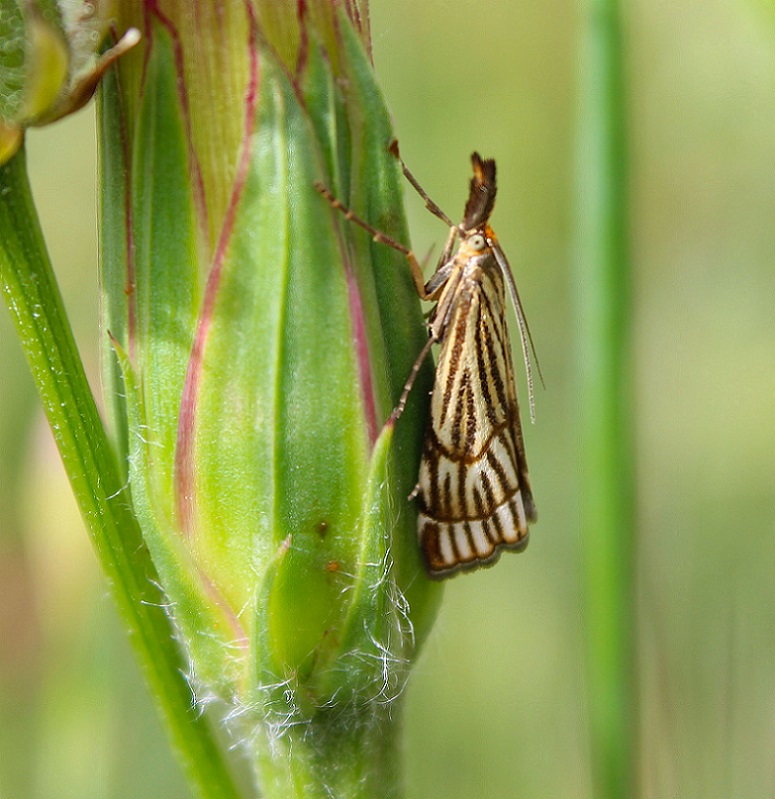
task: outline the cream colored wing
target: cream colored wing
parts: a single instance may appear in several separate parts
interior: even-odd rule
[[[417,490],[419,540],[430,575],[438,577],[493,562],[502,548],[523,549],[527,544],[528,526],[536,517],[524,453],[508,333],[506,328],[503,280],[493,259],[490,268],[477,271],[476,278],[465,278],[457,283],[448,319],[441,336],[441,346],[431,404],[431,421],[426,435]]]

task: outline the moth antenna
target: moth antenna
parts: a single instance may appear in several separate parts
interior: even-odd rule
[[[535,410],[534,387],[532,368],[532,361],[534,361],[542,387],[545,388],[545,383],[531,333],[510,265],[500,247],[496,245],[493,250],[497,262],[506,280],[514,307],[519,327],[528,388],[529,406],[531,423],[535,423]]]
[[[427,209],[451,228],[456,227],[450,219],[430,197],[410,171],[403,160],[399,152],[397,140],[394,139],[388,148],[390,153],[399,161],[403,174],[420,196],[424,202]]]

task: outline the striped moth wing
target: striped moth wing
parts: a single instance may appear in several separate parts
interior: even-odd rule
[[[439,578],[495,562],[502,549],[522,550],[528,543],[528,525],[537,519],[525,456],[506,318],[504,270],[509,268],[487,221],[495,199],[494,162],[478,161],[475,153],[472,192],[460,230],[461,243],[453,257],[436,271],[444,282],[430,280],[437,303],[431,322],[431,336],[441,344],[431,402],[431,417],[425,437],[419,477],[415,491],[418,507],[418,532],[420,545],[429,574]]]

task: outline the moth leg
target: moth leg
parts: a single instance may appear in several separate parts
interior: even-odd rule
[[[404,254],[408,260],[414,285],[421,300],[426,301],[431,299],[425,289],[425,282],[421,266],[413,251],[359,217],[334,196],[329,189],[319,182],[315,182],[314,187],[330,204],[333,208],[342,212],[345,218],[355,223],[368,232],[375,242],[382,243]]]
[[[410,393],[420,369],[425,359],[428,355],[433,345],[438,340],[431,334],[415,361],[405,384],[398,402],[390,416],[389,422],[395,423],[403,413]]]
[[[454,306],[455,289],[462,278],[462,273],[458,272],[453,278],[453,290],[446,295],[435,309],[435,318],[429,329],[429,337],[415,361],[413,365],[398,402],[390,417],[390,421],[394,422],[398,420],[405,408],[409,395],[420,369],[432,346],[442,340],[448,325],[451,312]],[[429,295],[435,299],[443,287],[443,285],[434,289]]]

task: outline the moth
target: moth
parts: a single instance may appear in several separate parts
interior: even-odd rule
[[[419,261],[411,250],[357,217],[320,184],[315,186],[332,205],[369,232],[374,239],[400,251],[407,257],[420,299],[436,303],[429,317],[429,338],[414,365],[392,417],[395,421],[402,413],[418,371],[434,343],[440,346],[417,486],[410,497],[417,501],[419,545],[430,577],[441,578],[496,562],[503,549],[522,551],[528,543],[528,526],[537,520],[524,447],[506,316],[506,287],[518,320],[526,369],[532,420],[534,413],[530,351],[535,352],[512,270],[489,223],[497,192],[495,161],[472,153],[473,175],[462,221],[457,225],[431,200],[401,160],[404,174],[423,199],[428,209],[449,226],[448,240],[433,275],[426,284]],[[395,141],[390,150],[400,160]]]

